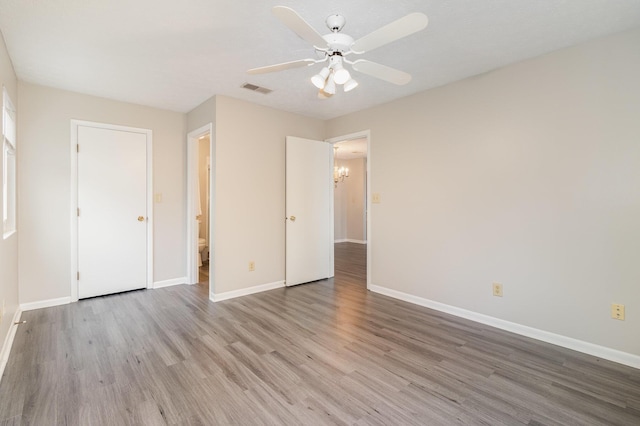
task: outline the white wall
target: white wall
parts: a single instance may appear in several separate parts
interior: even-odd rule
[[[640,356],[640,172],[640,48],[640,29],[580,45],[327,122],[327,137],[335,137],[371,128],[371,192],[381,194],[381,204],[372,204],[372,284],[422,298]],[[610,319],[611,302],[626,304],[626,322]],[[504,284],[504,298],[492,297],[491,288],[493,280]]]
[[[284,281],[285,201],[285,139],[288,135],[322,140],[324,135],[324,121],[314,119],[222,96],[216,96],[188,114],[188,129],[193,130],[209,122],[215,123],[215,152],[211,153],[215,163],[215,198],[213,230],[215,252],[213,257],[214,293],[218,295],[232,291],[239,291],[261,285]],[[248,261],[255,261],[255,271],[248,272]]]
[[[18,234],[15,233],[5,240],[0,234],[0,310],[4,301],[5,309],[4,314],[0,318],[0,351],[13,321],[12,320],[18,307]],[[4,40],[0,33],[0,85],[5,87],[19,114],[20,110],[17,93],[17,79],[5,46]],[[21,137],[18,132],[17,139],[17,156],[20,157],[21,141]],[[4,172],[1,158],[1,146],[2,141],[0,139],[0,182]],[[0,195],[0,211],[2,211],[2,207],[3,200]],[[3,122],[0,118],[0,130]],[[16,122],[20,122],[19,116]]]
[[[21,150],[19,159],[19,248],[20,304],[70,296],[70,119],[76,119],[151,129],[153,133],[153,157],[154,193],[162,195],[162,203],[154,203],[154,278],[156,282],[184,277],[186,268],[185,148],[186,118],[184,114],[104,99],[20,82],[19,87],[19,119],[18,128]]]

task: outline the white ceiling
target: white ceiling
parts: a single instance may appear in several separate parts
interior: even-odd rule
[[[358,139],[348,140],[339,142],[334,144],[334,148],[337,147],[338,149],[336,153],[335,152],[335,157],[342,160],[347,160],[361,158],[367,158],[368,149],[367,144],[367,138],[360,138]]]
[[[318,118],[328,119],[445,84],[591,39],[640,26],[640,0],[354,0],[348,1],[232,0],[0,0],[0,25],[18,78],[28,82],[186,113],[213,95],[220,94]],[[329,100],[319,100],[309,78],[320,69],[321,65],[269,74],[248,76],[246,69],[313,57],[315,50],[270,14],[273,5],[285,5],[293,8],[322,34],[328,32],[323,21],[329,14],[340,13],[346,17],[347,23],[343,31],[356,39],[411,12],[419,11],[429,15],[429,26],[423,31],[363,55],[367,59],[397,68],[413,75],[413,80],[405,86],[396,86],[353,72],[361,86],[348,93],[339,93]],[[245,81],[272,89],[273,93],[266,95],[239,88]]]

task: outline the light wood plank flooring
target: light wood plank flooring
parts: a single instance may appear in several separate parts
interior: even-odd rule
[[[345,243],[336,245],[336,278],[216,303],[208,302],[206,285],[180,286],[96,298],[69,305],[24,312],[25,325],[20,325],[0,387],[0,424],[59,425],[270,424],[277,425],[355,424],[360,425],[446,425],[457,424],[514,425],[640,425],[640,371],[365,291],[364,279],[366,263],[363,245]]]

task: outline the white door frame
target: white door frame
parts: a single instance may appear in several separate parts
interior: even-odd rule
[[[198,230],[196,212],[197,189],[198,171],[198,141],[200,137],[209,134],[210,146],[209,207],[209,239],[210,265],[212,265],[215,257],[213,233],[215,213],[213,209],[214,205],[215,193],[213,184],[215,173],[215,140],[213,130],[213,124],[210,123],[188,133],[187,138],[187,222],[186,226],[187,230],[187,269],[186,274],[187,280],[187,284],[196,284],[199,278],[198,261]],[[209,283],[210,295],[213,294],[214,285],[213,280],[213,274],[209,275]]]
[[[71,128],[70,149],[71,158],[70,217],[71,233],[70,296],[71,302],[78,302],[78,296],[78,218],[77,214],[78,208],[78,127],[83,126],[111,130],[141,133],[146,135],[146,163],[147,169],[146,178],[147,182],[146,201],[147,215],[148,219],[146,223],[147,229],[147,263],[146,288],[153,288],[153,282],[153,179],[152,130],[145,129],[72,119],[70,124]]]
[[[367,172],[366,181],[366,208],[367,212],[366,217],[366,238],[367,242],[366,257],[367,264],[366,269],[366,281],[367,289],[370,289],[371,285],[371,253],[372,243],[371,220],[371,166],[372,162],[371,139],[371,130],[365,130],[353,133],[328,139],[326,141],[332,144],[349,140],[366,138],[367,142],[367,155],[366,168]]]

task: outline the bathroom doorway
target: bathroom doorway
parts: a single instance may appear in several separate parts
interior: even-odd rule
[[[202,286],[210,295],[213,290],[213,273],[214,257],[212,232],[214,220],[213,208],[214,200],[213,182],[215,174],[215,144],[212,124],[208,124],[188,134],[187,143],[187,175],[188,183],[187,218],[187,283]]]
[[[210,201],[210,135],[206,134],[198,138],[198,200],[196,208],[198,228],[198,260],[199,274],[198,283],[208,285],[209,279],[209,247],[210,213],[209,209]]]

